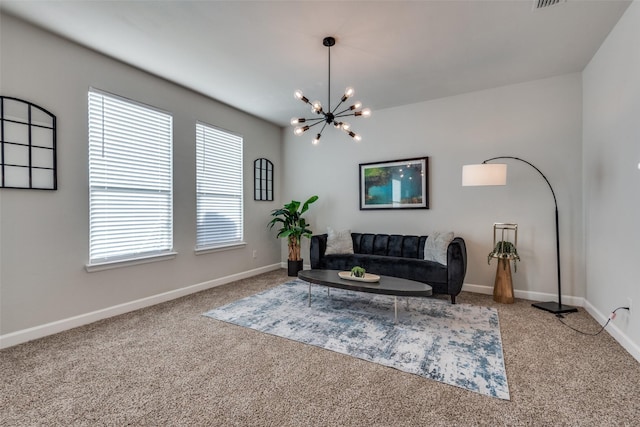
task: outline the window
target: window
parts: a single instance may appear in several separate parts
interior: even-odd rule
[[[201,123],[196,123],[196,151],[197,219],[197,240],[196,249],[206,249],[243,244],[243,140],[241,136]]]
[[[169,254],[173,247],[172,197],[172,116],[166,112],[125,99],[91,89],[88,96],[89,112],[89,170],[90,204],[90,265]]]

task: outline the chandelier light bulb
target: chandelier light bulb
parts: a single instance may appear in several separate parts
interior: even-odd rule
[[[302,127],[296,127],[294,131],[294,134],[298,136],[301,135],[309,129],[309,126],[306,126]]]
[[[345,131],[349,131],[349,130],[351,126],[349,123],[345,122],[344,122],[342,123],[341,124],[341,128]]]
[[[321,138],[321,134],[317,134],[316,138],[312,140],[312,144],[314,145],[318,145],[320,138]]]
[[[362,103],[359,101],[358,101],[352,105],[349,109],[351,110],[355,110],[360,108],[362,107]]]
[[[312,104],[312,111],[316,113],[319,113],[321,110],[322,112],[322,104],[318,101],[314,101]]]
[[[358,142],[362,139],[360,135],[356,134],[355,133],[351,131],[347,131],[348,135]]]
[[[370,108],[364,108],[361,113],[363,117],[367,118],[371,116],[372,112]]]
[[[294,125],[305,122],[307,120],[304,118],[297,118],[295,117],[291,119],[290,124],[293,125]]]
[[[302,94],[304,93],[300,90],[296,90],[294,93],[294,97],[299,100],[300,100],[305,103],[307,103],[310,101]]]
[[[354,88],[348,87],[345,91],[344,95],[342,96],[341,101],[342,102],[346,101],[348,98],[352,97],[355,92]]]

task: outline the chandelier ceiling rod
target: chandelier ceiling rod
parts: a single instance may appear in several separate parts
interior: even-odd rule
[[[332,37],[325,37],[323,40],[323,45],[328,47],[328,95],[327,99],[328,105],[328,110],[331,111],[331,46],[335,45],[335,39]]]
[[[312,127],[322,123],[323,125],[313,142],[314,145],[318,143],[327,124],[333,124],[336,128],[344,131],[357,141],[361,141],[361,137],[350,130],[350,124],[336,120],[343,117],[352,116],[360,116],[369,117],[372,111],[368,108],[359,110],[362,106],[361,102],[357,102],[351,106],[341,111],[336,112],[343,103],[354,94],[353,88],[348,87],[335,108],[331,109],[331,47],[335,45],[335,37],[325,37],[322,44],[328,48],[328,91],[327,110],[322,109],[322,104],[318,101],[311,102],[303,95],[302,91],[298,90],[293,95],[304,103],[312,106],[312,111],[322,117],[304,118],[291,118],[291,125],[295,126],[301,123],[311,123],[303,126],[297,126],[294,131],[294,134],[301,135]]]

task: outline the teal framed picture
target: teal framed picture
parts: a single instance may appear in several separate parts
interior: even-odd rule
[[[405,159],[359,164],[360,172],[359,176],[360,186],[360,210],[397,209],[428,209],[428,157]]]

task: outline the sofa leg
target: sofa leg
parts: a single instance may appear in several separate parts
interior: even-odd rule
[[[451,304],[456,304],[456,300],[455,302],[456,297],[455,295],[451,295]]]

